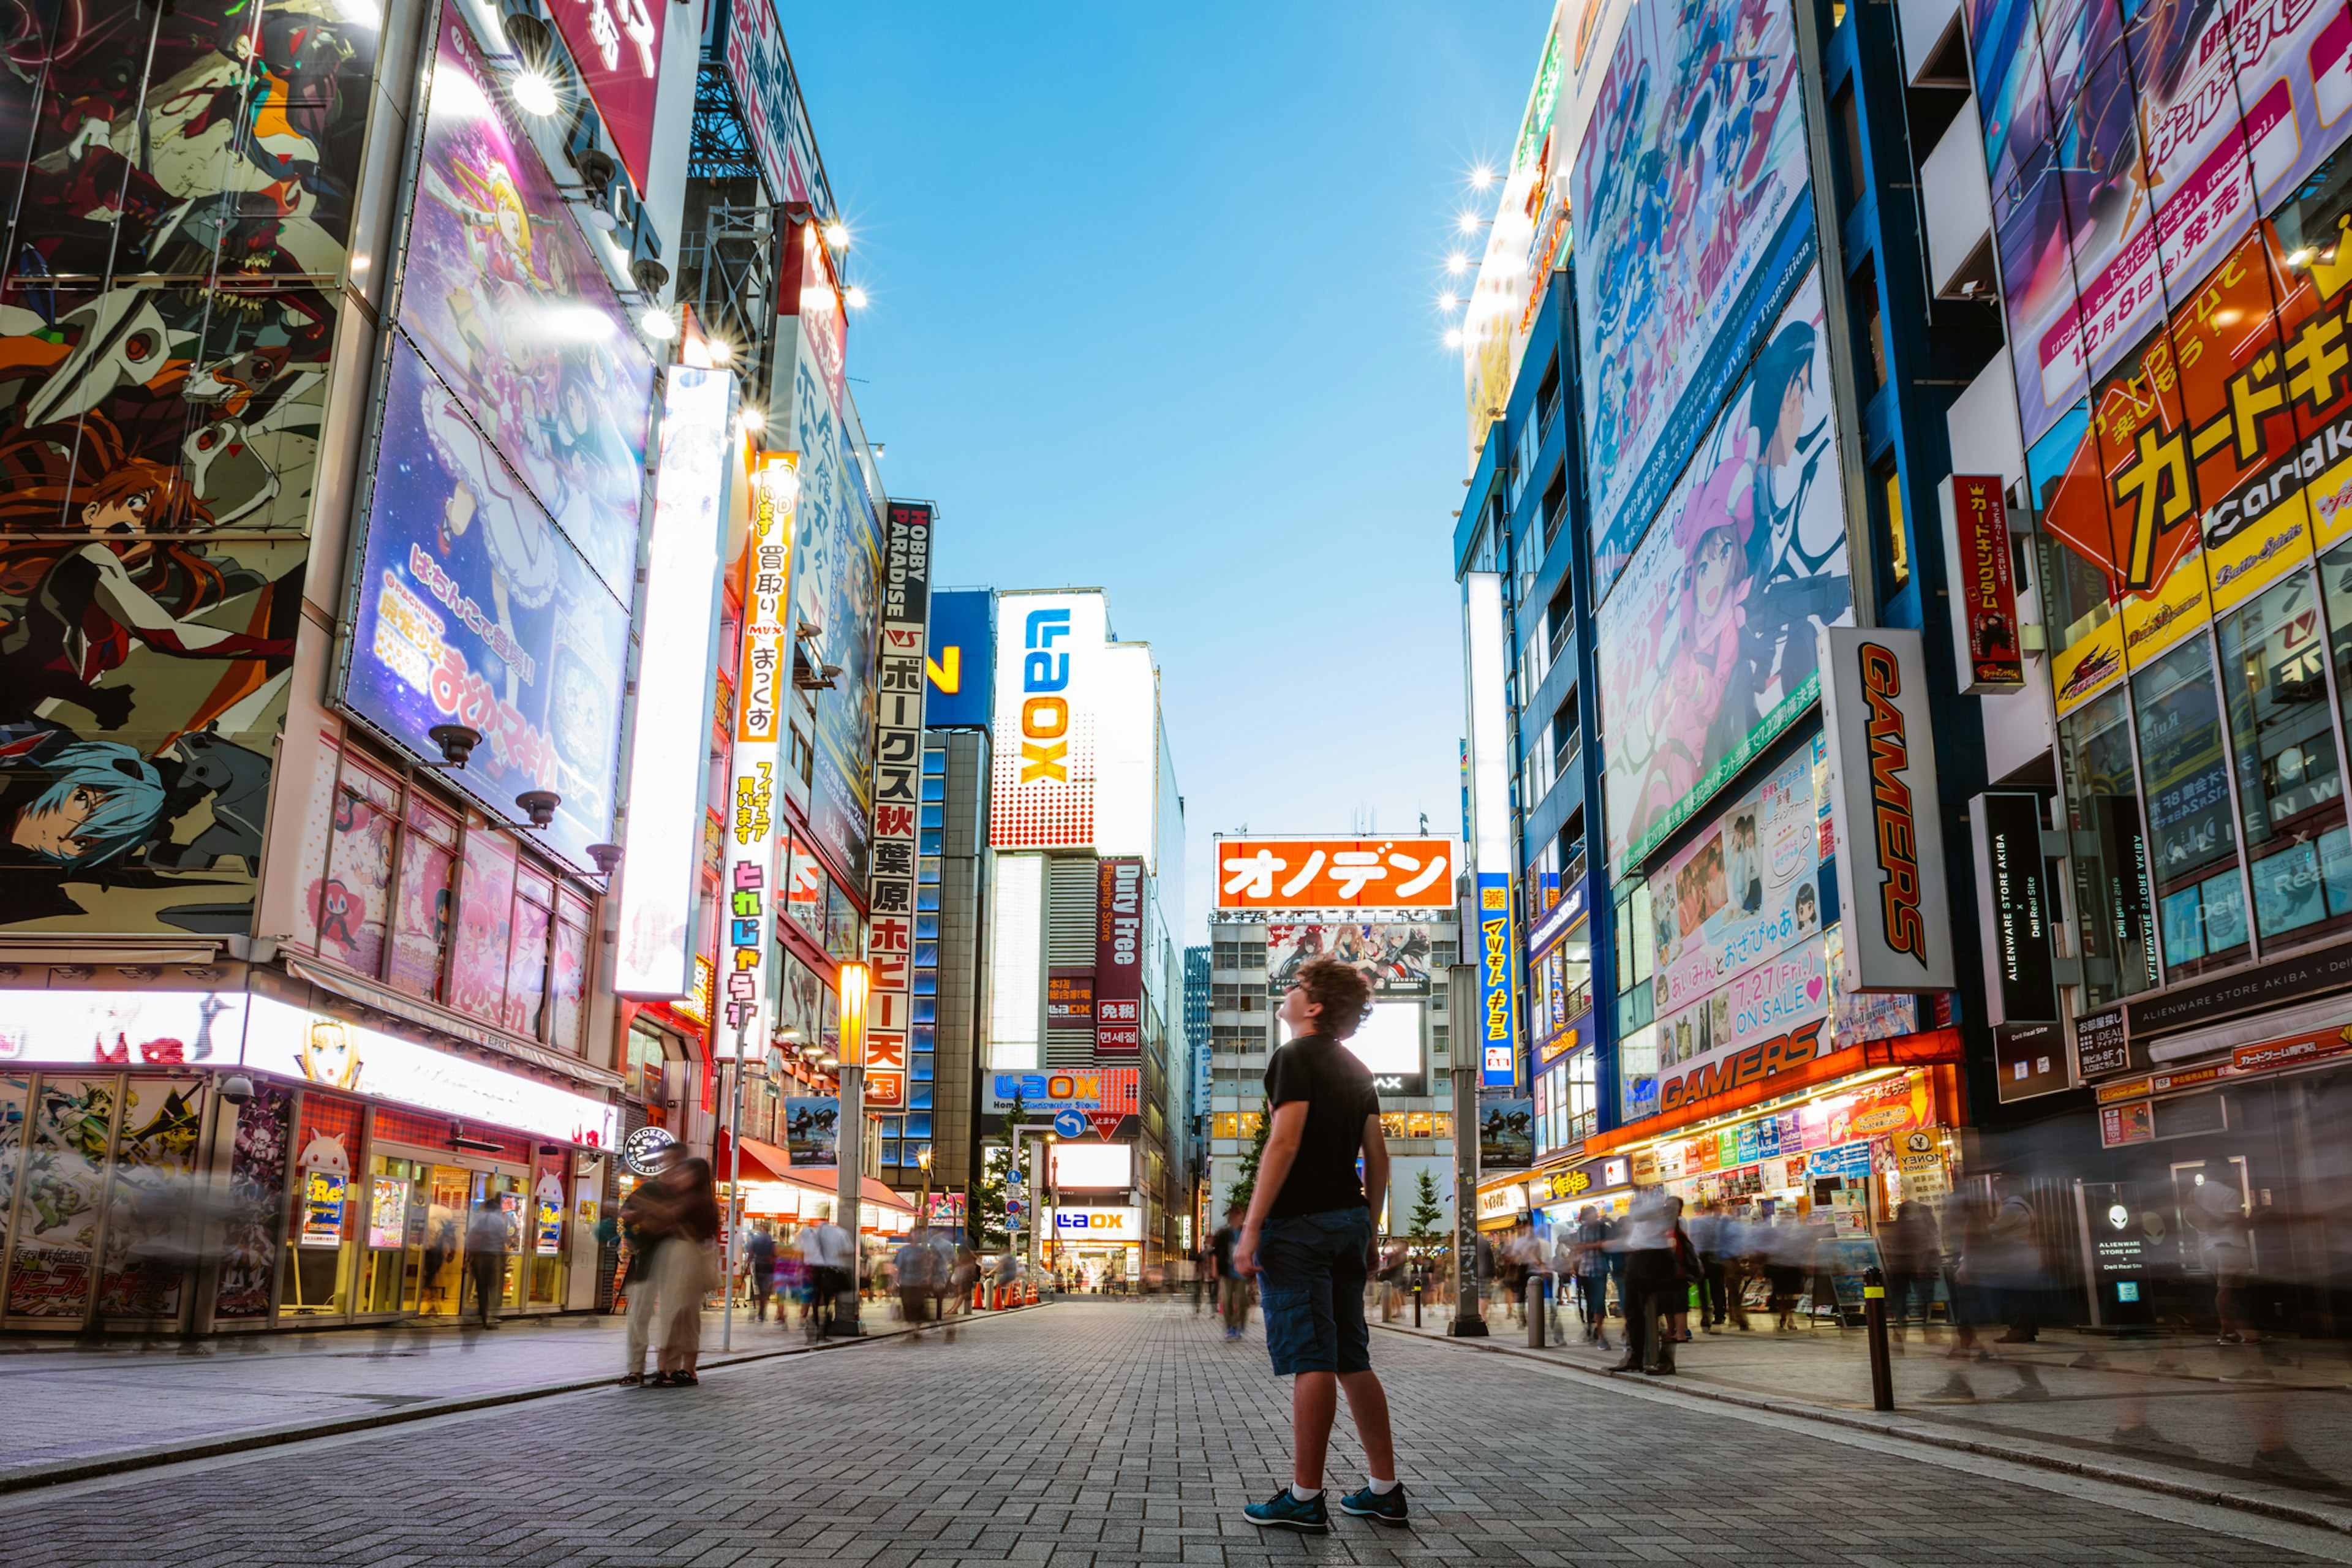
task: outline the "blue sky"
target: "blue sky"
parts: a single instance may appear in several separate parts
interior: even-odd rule
[[[850,276],[872,299],[851,326],[849,373],[890,490],[941,504],[938,583],[1006,587],[1102,585],[1119,637],[1153,643],[1189,830],[1185,940],[1203,940],[1212,832],[1377,830],[1459,832],[1460,630],[1447,554],[1465,469],[1460,372],[1435,305],[1471,166],[1505,156],[1539,54],[1548,0],[1451,5],[1265,4],[1250,7],[785,4],[785,26],[829,175],[854,235]]]

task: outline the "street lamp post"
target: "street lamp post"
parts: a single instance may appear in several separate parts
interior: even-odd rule
[[[1478,1088],[1483,1055],[1475,1044],[1475,1031],[1465,1029],[1454,1053],[1451,1069],[1454,1110],[1455,1195],[1454,1264],[1455,1317],[1447,1332],[1453,1337],[1487,1337],[1476,1268],[1476,1212],[1479,1156]],[[1456,1020],[1473,1015],[1478,990],[1478,967],[1473,964],[1454,964],[1449,970],[1448,1009]]]
[[[918,1226],[929,1226],[929,1199],[932,1170],[932,1152],[927,1142],[919,1154],[919,1163],[922,1172],[921,1193],[916,1222]]]
[[[724,1292],[721,1351],[730,1351],[733,1305],[733,1283],[738,1237],[742,1225],[743,1204],[740,1190],[740,1121],[743,1098],[742,1077],[750,1016],[748,1008],[738,1026],[729,1121],[730,1159],[728,1226],[722,1247],[722,1289]]]
[[[834,1331],[849,1336],[863,1334],[857,1317],[861,1297],[858,1287],[862,1256],[859,1224],[861,1210],[863,1149],[863,1089],[867,1003],[870,987],[870,972],[863,963],[844,963],[839,969],[840,1035],[837,1072],[839,1087],[837,1200],[840,1220],[852,1247],[849,1310],[845,1327],[836,1314]]]

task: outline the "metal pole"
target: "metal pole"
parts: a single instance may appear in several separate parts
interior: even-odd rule
[[[730,1351],[733,1302],[733,1269],[736,1239],[741,1226],[742,1203],[740,1182],[743,1063],[751,1010],[747,1009],[738,1028],[737,1050],[733,1066],[730,1117],[729,1223],[722,1249],[722,1289],[724,1292],[721,1353]]]
[[[840,1103],[838,1124],[839,1167],[836,1190],[842,1225],[851,1243],[850,1285],[846,1294],[849,1309],[845,1326],[836,1318],[836,1332],[851,1337],[864,1333],[858,1318],[861,1305],[862,1239],[860,1235],[863,1149],[863,1066],[844,1061],[839,1065]]]
[[[1882,1270],[1874,1265],[1865,1269],[1864,1279],[1865,1330],[1874,1410],[1885,1412],[1895,1409],[1891,1373],[1891,1363],[1885,1306],[1885,1292]]]
[[[1476,1031],[1456,1025],[1460,1038],[1455,1044],[1451,1069],[1453,1100],[1456,1211],[1453,1268],[1455,1291],[1455,1315],[1448,1331],[1452,1337],[1487,1337],[1476,1273],[1476,1194],[1479,1152],[1477,1088],[1481,1054],[1476,1044]],[[1457,1020],[1476,1016],[1479,970],[1474,963],[1450,966],[1447,998],[1449,1016]]]

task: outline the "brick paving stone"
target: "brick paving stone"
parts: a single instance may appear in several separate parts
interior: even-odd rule
[[[1271,1377],[1256,1334],[1233,1344],[1179,1305],[1068,1303],[967,1331],[954,1346],[934,1340],[719,1368],[694,1391],[607,1388],[80,1487],[69,1500],[33,1491],[0,1500],[0,1561],[43,1568],[130,1563],[165,1565],[583,1568],[1015,1565],[1019,1568],[1232,1568],[1461,1563],[1602,1568],[1653,1563],[1769,1568],[2148,1564],[2153,1568],[2252,1568],[2299,1560],[2275,1547],[1624,1392],[1444,1344],[1382,1335],[1374,1349],[1388,1384],[1417,1526],[1402,1533],[1336,1514],[1329,1538],[1261,1535],[1238,1514],[1287,1475],[1287,1387]],[[1328,1483],[1341,1491],[1360,1484],[1361,1454],[1343,1414]],[[274,1360],[236,1358],[219,1372],[252,1365],[268,1397]],[[71,1426],[54,1403],[44,1424]]]

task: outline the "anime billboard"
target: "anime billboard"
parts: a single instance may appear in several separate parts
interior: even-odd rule
[[[1576,305],[1581,326],[1585,445],[1596,528],[1592,548],[1596,601],[1625,567],[1699,433],[1705,429],[1802,266],[1796,253],[1810,237],[1809,177],[1793,16],[1788,0],[1639,0],[1625,23],[1574,161],[1572,179],[1577,247]]]
[[[0,275],[0,929],[234,934],[248,931],[261,823],[293,649],[335,317],[376,54],[376,26],[321,3],[49,9],[28,20],[6,80],[0,172],[13,199]]]
[[[2178,309],[2271,205],[2290,195],[2340,141],[2340,118],[2352,102],[2352,18],[2339,0],[2291,0],[2268,7],[2197,5],[2173,0],[2133,11],[2079,0],[2044,0],[2037,16],[2028,0],[1974,0],[1965,8],[1971,39],[2023,436],[2030,446],[2162,321],[2168,300]]]
[[[1819,741],[1800,751],[1648,879],[1655,935],[1654,1015],[1666,1017],[1820,931],[1822,923],[1818,873],[1829,852],[1823,801],[1816,800],[1815,771],[1827,768],[1824,749]]]
[[[443,15],[422,139],[417,192],[401,286],[399,320],[435,370],[604,584],[625,604],[633,591],[654,370],[627,314],[536,152],[498,103],[492,69],[454,6]]]
[[[630,608],[610,593],[468,418],[459,395],[439,380],[402,334],[393,336],[375,468],[360,561],[342,702],[415,756],[438,756],[430,728],[462,723],[484,735],[467,766],[444,775],[503,820],[520,817],[516,795],[537,789],[560,795],[553,826],[537,837],[573,865],[587,865],[587,846],[610,840]]]
[[[1425,996],[1431,993],[1431,955],[1436,940],[1451,940],[1446,928],[1417,923],[1272,924],[1267,927],[1268,994],[1276,1006],[1297,983],[1297,973],[1308,961],[1326,956],[1337,958],[1365,975],[1376,997]]]
[[[1800,288],[1598,617],[1611,863],[1628,871],[1818,699],[1816,631],[1849,614],[1852,597],[1818,276]]]
[[[870,744],[877,710],[877,657],[881,567],[881,527],[844,420],[832,402],[805,331],[794,372],[795,444],[803,458],[793,592],[799,619],[823,628],[818,646],[823,662],[841,669],[832,688],[816,691],[815,754],[810,816],[813,834],[845,880],[863,889],[869,879],[873,761]]]

